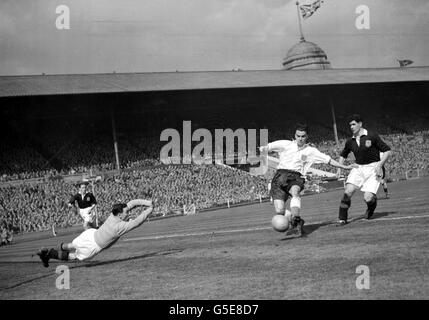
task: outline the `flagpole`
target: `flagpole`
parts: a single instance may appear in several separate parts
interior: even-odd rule
[[[301,35],[300,40],[301,42],[305,41],[302,30],[301,17],[299,10],[299,3],[298,1],[296,2],[298,18],[299,23],[300,37]]]

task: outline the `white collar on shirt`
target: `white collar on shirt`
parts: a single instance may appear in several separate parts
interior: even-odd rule
[[[353,134],[352,139],[355,139],[360,137],[364,135],[368,135],[368,131],[365,129],[363,129],[362,132],[362,134],[355,137]]]
[[[299,147],[297,142],[295,139],[291,141],[296,144],[298,148],[298,151],[302,150],[309,146],[309,144],[307,143],[305,144],[301,147]]]

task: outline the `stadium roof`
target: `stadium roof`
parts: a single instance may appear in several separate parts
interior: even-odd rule
[[[362,69],[303,70],[288,71],[282,70],[232,71],[182,72],[144,73],[81,74],[63,75],[0,76],[0,97],[40,95],[134,92],[185,90],[265,87],[341,84],[376,83],[392,82],[429,81],[429,67],[399,67],[397,68]]]

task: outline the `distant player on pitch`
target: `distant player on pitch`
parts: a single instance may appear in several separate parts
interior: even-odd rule
[[[340,156],[339,163],[343,164],[350,152],[354,154],[358,167],[353,169],[349,174],[346,183],[344,194],[341,200],[339,211],[339,217],[338,226],[342,226],[348,224],[348,210],[351,205],[351,199],[355,191],[359,189],[364,193],[364,199],[367,205],[367,209],[365,215],[367,219],[371,219],[376,208],[377,204],[377,199],[376,195],[383,175],[383,166],[390,155],[390,147],[376,133],[368,131],[362,127],[362,119],[360,115],[354,114],[349,119],[349,125],[353,135],[351,138],[346,141],[345,146]],[[384,153],[380,160],[380,152]],[[340,170],[338,170],[338,175],[340,174]]]
[[[73,260],[77,259],[81,261],[88,260],[92,258],[102,251],[113,245],[121,236],[138,227],[146,220],[153,210],[152,200],[135,199],[126,204],[122,203],[114,204],[112,208],[112,213],[99,229],[90,228],[82,233],[70,243],[62,243],[56,248],[42,248],[36,253],[40,258],[45,268],[48,267],[50,259],[55,259],[65,261]],[[130,211],[139,206],[147,207],[134,220],[126,221]]]
[[[68,204],[69,207],[74,207],[78,212],[84,221],[83,226],[85,230],[89,229],[93,227],[93,222],[94,218],[92,212],[95,207],[97,203],[95,197],[91,192],[87,192],[87,187],[89,183],[87,182],[83,182],[79,184],[79,189],[78,193],[71,197]],[[75,206],[77,202],[77,207]]]
[[[305,177],[308,170],[313,164],[320,163],[324,163],[336,167],[346,169],[352,169],[355,165],[347,166],[341,164],[334,160],[328,155],[322,153],[316,148],[306,144],[308,129],[306,125],[298,124],[295,130],[295,140],[280,140],[269,143],[267,146],[260,147],[260,152],[277,152],[279,156],[279,163],[271,184],[270,196],[273,198],[275,213],[281,215],[285,215],[286,208],[285,205],[289,197],[292,197],[290,204],[291,215],[290,223],[291,227],[298,229],[298,236],[303,235],[303,226],[305,222],[300,216],[301,203],[300,192],[304,189]]]

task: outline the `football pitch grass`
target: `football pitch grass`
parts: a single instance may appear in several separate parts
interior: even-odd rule
[[[195,215],[147,222],[118,241],[114,246],[87,262],[51,262],[49,268],[44,268],[37,256],[31,256],[40,246],[54,246],[61,242],[70,241],[81,232],[42,239],[24,240],[18,238],[15,244],[0,248],[0,299],[268,299],[429,299],[429,178],[389,183],[390,199],[380,199],[373,221],[362,219],[366,206],[361,192],[355,194],[349,214],[352,222],[344,227],[337,227],[332,223],[336,220],[342,190],[302,197],[302,216],[306,221],[306,236],[301,238],[288,237],[272,230],[270,224],[273,208],[270,202],[201,213]],[[70,289],[56,289],[56,267],[67,264],[70,271]],[[369,289],[358,289],[356,283],[361,275],[356,269],[361,265],[369,267]]]

